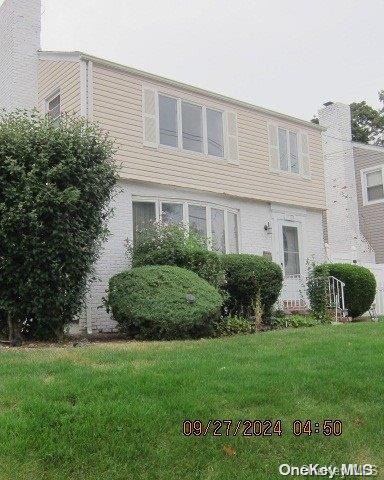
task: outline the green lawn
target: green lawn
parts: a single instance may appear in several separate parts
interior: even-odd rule
[[[180,342],[94,344],[83,348],[0,349],[0,480],[80,479],[84,480],[177,479],[268,479],[283,478],[278,473],[279,463],[308,464],[374,463],[379,467],[379,478],[383,478],[384,466],[383,440],[384,434],[384,324],[363,323],[279,331],[220,339]],[[282,419],[283,436],[263,437],[224,436],[183,437],[181,427],[183,419],[200,419],[206,422],[210,419]],[[312,419],[315,423],[327,419],[341,419],[344,433],[338,437],[327,437],[321,434],[299,437],[292,435],[291,424],[294,419]]]

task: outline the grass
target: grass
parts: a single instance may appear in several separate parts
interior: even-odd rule
[[[292,329],[212,340],[159,343],[116,343],[81,347],[0,350],[0,480],[49,480],[53,479],[92,480],[254,479],[259,480],[281,478],[277,469],[280,463],[309,464],[373,463],[379,467],[379,478],[383,478],[384,458],[382,443],[384,432],[383,400],[384,396],[384,324],[362,323],[336,326],[323,326],[296,330]],[[184,419],[282,419],[283,435],[270,437],[183,436],[181,426]],[[327,419],[341,419],[344,433],[338,437],[319,435],[296,437],[291,433],[291,422],[296,419],[312,419],[315,423]]]

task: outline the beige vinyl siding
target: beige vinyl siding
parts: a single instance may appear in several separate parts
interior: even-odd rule
[[[380,263],[384,263],[384,203],[368,205],[363,205],[363,200],[361,178],[361,170],[372,167],[384,164],[384,147],[382,154],[378,148],[369,149],[354,147],[355,174],[356,178],[359,216],[360,227],[363,234],[374,250],[376,262]]]
[[[117,161],[122,163],[122,178],[160,183],[267,201],[279,202],[321,209],[325,207],[325,201],[321,131],[282,121],[229,102],[219,102],[208,95],[189,93],[187,89],[180,89],[158,82],[147,82],[142,78],[120,70],[95,63],[93,67],[93,119],[99,122],[116,140],[118,149]],[[237,112],[239,156],[239,165],[234,165],[223,159],[164,147],[152,148],[143,145],[142,107],[142,84],[153,86],[161,92],[210,107],[229,110]],[[271,172],[269,166],[268,121],[289,128],[297,128],[308,134],[311,166],[311,180],[304,179],[295,174]]]
[[[61,104],[61,111],[69,113],[79,113],[81,108],[80,67],[80,62],[61,61],[39,60],[39,107],[41,111],[45,111],[45,100],[54,92],[60,88]]]

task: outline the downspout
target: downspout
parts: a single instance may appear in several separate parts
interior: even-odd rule
[[[92,119],[93,101],[93,66],[92,62],[86,59],[80,59],[81,85],[81,115],[90,121]],[[86,330],[88,335],[91,335],[93,333],[92,326],[92,296],[90,292],[87,297],[86,310]]]

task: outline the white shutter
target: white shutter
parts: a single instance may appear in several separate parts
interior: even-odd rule
[[[278,139],[277,126],[269,123],[268,128],[269,150],[269,152],[270,166],[272,170],[279,170],[279,160],[278,143]]]
[[[154,89],[149,87],[143,86],[142,97],[142,105],[143,127],[143,143],[148,146],[154,147],[158,147],[158,131],[157,110],[158,112],[157,103],[157,94]]]
[[[310,163],[309,154],[308,135],[305,133],[301,132],[299,136],[300,136],[300,173],[305,177],[309,178],[310,176]]]
[[[227,141],[227,157],[229,162],[235,164],[239,164],[238,145],[237,122],[237,114],[234,112],[226,112]]]

